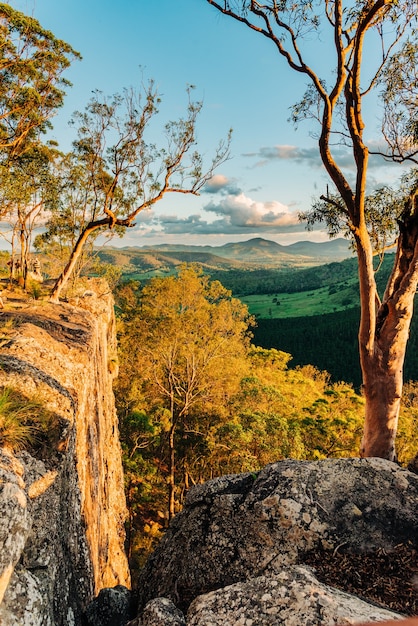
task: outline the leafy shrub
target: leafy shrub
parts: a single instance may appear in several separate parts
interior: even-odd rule
[[[30,296],[36,300],[37,300],[42,296],[43,292],[42,286],[41,285],[38,281],[34,280],[29,280],[27,286],[27,292]]]

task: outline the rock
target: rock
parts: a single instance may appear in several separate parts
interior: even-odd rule
[[[174,605],[172,601],[166,598],[155,598],[147,604],[143,612],[141,626],[186,626],[186,622],[183,613]]]
[[[234,584],[198,597],[191,603],[187,616],[187,626],[265,626],[269,625],[302,626],[324,626],[356,624],[362,621],[378,621],[401,618],[398,614],[383,609],[363,601],[355,597],[319,583],[309,570],[301,566],[292,566],[283,570],[253,578],[247,581]]]
[[[28,499],[24,489],[24,482],[22,478],[24,470],[22,465],[7,449],[0,449],[0,604],[1,604],[15,567],[19,560],[27,540],[32,522],[28,504]]]
[[[342,550],[349,553],[371,553],[380,547],[389,551],[399,544],[411,542],[416,547],[418,540],[418,476],[388,461],[377,459],[340,459],[315,462],[286,460],[267,466],[256,476],[251,474],[223,477],[193,488],[187,496],[185,509],[173,521],[166,534],[140,574],[138,588],[139,607],[143,607],[152,597],[168,597],[184,612],[196,597],[238,582],[246,582],[264,575],[273,565],[275,569],[303,564],[305,555],[315,552]]]
[[[34,574],[19,565],[14,571],[12,575],[7,593],[7,600],[0,607],[0,624],[10,626],[55,626],[54,614],[48,587],[48,577]]]
[[[131,611],[131,592],[125,587],[121,586],[117,586],[113,588],[102,589],[97,597],[87,608],[85,614],[86,626],[124,626],[132,616]]]
[[[54,417],[57,425],[57,439],[51,439],[48,449],[36,451],[37,459],[26,451],[14,456],[5,451],[0,457],[0,587],[4,596],[0,608],[3,623],[22,626],[37,624],[59,626],[78,626],[85,608],[102,589],[119,585],[130,586],[130,576],[124,548],[124,525],[126,513],[120,445],[112,385],[113,372],[109,371],[109,363],[117,353],[113,301],[108,289],[91,280],[94,297],[80,298],[72,304],[40,304],[17,310],[8,307],[2,311],[2,321],[8,324],[8,340],[0,348],[0,386],[8,386],[41,401]],[[32,611],[21,609],[26,604]]]

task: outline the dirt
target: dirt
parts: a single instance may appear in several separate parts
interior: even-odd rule
[[[382,549],[370,554],[351,554],[340,552],[332,552],[312,553],[303,561],[313,568],[318,579],[325,584],[355,595],[396,612],[406,615],[418,615],[418,553],[417,548],[409,544],[400,544],[392,551],[388,552]]]

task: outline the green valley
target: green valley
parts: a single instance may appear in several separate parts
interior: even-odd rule
[[[311,245],[293,244],[293,254],[288,256],[286,264],[283,263],[283,248],[289,248],[260,239],[212,249],[212,253],[185,246],[160,246],[158,250],[137,248],[107,250],[99,252],[102,262],[118,266],[122,271],[122,280],[139,280],[142,287],[151,277],[175,274],[184,263],[199,265],[205,273],[228,289],[245,304],[257,321],[253,331],[253,343],[264,348],[275,348],[292,354],[291,367],[312,365],[328,372],[332,380],[350,382],[359,390],[361,382],[357,341],[359,310],[357,263],[353,257],[327,262],[329,256],[335,249],[335,241],[314,248],[318,265],[313,265],[313,257],[307,256]],[[418,369],[417,323],[413,322],[405,366],[405,380],[416,380]],[[376,275],[378,287],[382,293],[393,259],[388,254]],[[347,250],[340,255],[350,254],[345,240],[338,240],[337,250]],[[270,253],[269,264],[265,263],[267,247]],[[249,249],[253,263],[248,263]],[[226,247],[230,258],[224,256]],[[296,256],[295,249],[302,253]]]
[[[312,290],[292,293],[286,292],[274,294],[258,294],[239,297],[248,307],[251,313],[257,317],[270,319],[277,318],[294,318],[335,312],[358,306],[358,283],[355,276],[349,280]]]

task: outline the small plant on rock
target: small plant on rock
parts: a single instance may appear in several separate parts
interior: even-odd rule
[[[0,391],[0,446],[5,447],[13,451],[17,451],[32,447],[41,433],[47,420],[47,412],[42,403],[35,399],[28,399],[17,391],[9,387],[3,387]]]

